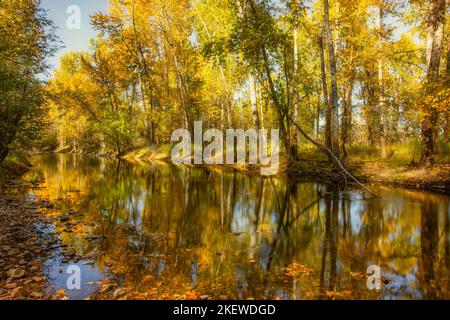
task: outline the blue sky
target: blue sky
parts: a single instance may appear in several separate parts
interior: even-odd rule
[[[64,46],[55,56],[49,59],[49,63],[54,67],[58,67],[60,58],[65,52],[87,50],[89,47],[89,40],[95,36],[95,32],[90,23],[90,15],[98,11],[107,12],[108,2],[107,0],[41,0],[41,7],[47,10],[49,19],[51,19],[57,27],[58,29],[57,33]],[[70,30],[67,26],[67,21],[71,15],[66,12],[70,5],[78,5],[81,11],[81,25],[79,30]]]

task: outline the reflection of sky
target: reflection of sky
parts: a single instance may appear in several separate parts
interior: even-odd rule
[[[64,181],[64,187],[71,190],[80,178],[90,180],[86,185],[99,185],[90,196],[91,206],[97,208],[114,208],[120,211],[116,219],[127,218],[124,224],[136,221],[136,225],[143,226],[151,233],[164,233],[168,230],[178,232],[176,239],[169,239],[163,249],[151,235],[142,234],[143,238],[130,237],[127,243],[136,248],[141,240],[145,241],[146,258],[143,266],[162,277],[170,271],[183,272],[193,282],[209,281],[213,276],[211,270],[216,270],[214,263],[221,263],[221,270],[233,270],[233,276],[223,285],[233,288],[252,287],[254,279],[251,272],[256,269],[267,271],[271,257],[271,271],[281,269],[294,262],[314,267],[317,275],[321,267],[325,230],[325,201],[320,201],[320,214],[314,209],[303,215],[287,230],[283,230],[279,236],[275,234],[280,217],[273,192],[266,190],[264,201],[265,212],[262,233],[253,233],[254,212],[257,201],[249,190],[258,184],[240,185],[236,191],[235,203],[225,213],[231,220],[231,231],[244,234],[237,236],[220,228],[220,197],[202,196],[191,196],[191,206],[187,209],[173,204],[174,199],[184,194],[184,189],[189,178],[159,174],[155,166],[153,176],[147,177],[136,169],[127,178],[120,176],[107,181],[87,174],[88,170],[78,172],[80,177],[75,175],[65,176],[57,170],[71,167],[70,162],[63,166],[50,162],[52,170],[42,165],[37,165],[45,171],[50,188],[56,189],[60,187],[56,181]],[[352,196],[350,213],[352,233],[341,236],[343,229],[342,208],[340,208],[337,253],[337,289],[356,284],[348,282],[348,272],[365,272],[368,265],[381,264],[384,276],[393,280],[382,292],[385,298],[422,297],[421,268],[419,261],[421,253],[420,247],[422,202],[435,200],[433,194],[421,201],[407,193],[388,189],[381,199],[367,200]],[[206,271],[193,259],[194,255],[178,254],[179,244],[184,245],[185,238],[201,236],[201,240],[195,242],[213,265]],[[205,190],[220,190],[219,180],[212,177],[208,178],[208,187],[193,184],[188,187],[191,194]],[[145,204],[158,215],[158,223],[146,225],[143,219]],[[191,217],[194,210],[200,210],[203,217],[207,218],[199,224],[180,224]],[[439,218],[440,233],[445,226],[443,216],[447,213],[448,201],[443,197]],[[278,297],[291,297],[292,290],[275,283]],[[223,197],[226,204],[231,184],[225,178]],[[147,182],[152,179],[160,181],[150,195]],[[168,256],[177,255],[176,265],[169,259],[155,257],[154,253]],[[330,249],[327,254],[326,277],[330,274]],[[299,196],[300,206],[308,204],[310,200]],[[89,205],[82,201],[83,208],[76,211],[85,212]],[[159,197],[163,190],[174,197]],[[82,194],[74,194],[78,200],[86,200]],[[105,228],[105,237],[114,228]],[[97,170],[97,164],[90,164],[93,170]],[[97,219],[107,221],[101,218],[97,211]],[[249,259],[257,261],[249,265]],[[272,256],[272,247],[277,244]],[[107,182],[108,188],[101,187]],[[153,208],[160,205],[161,210]],[[111,213],[104,211],[105,216]]]
[[[384,288],[382,292],[384,299],[394,300],[411,298],[413,297],[416,299],[423,299],[423,295],[421,291],[417,289],[415,285],[418,281],[416,274],[417,269],[412,273],[407,273],[406,275],[402,275],[394,273],[388,273],[381,275],[391,280],[391,282]]]
[[[351,203],[350,214],[350,218],[352,230],[354,233],[358,233],[361,231],[362,225],[362,218],[365,213],[365,208],[366,208],[363,202],[361,201],[355,201]]]

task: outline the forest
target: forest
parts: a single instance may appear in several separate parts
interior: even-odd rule
[[[70,299],[66,289],[56,286],[52,294],[42,293],[45,281],[36,281],[33,289],[16,282],[43,276],[17,267],[19,261],[39,265],[14,250],[17,241],[31,244],[13,227],[24,223],[29,233],[37,232],[32,219],[54,223],[61,239],[44,241],[51,246],[59,241],[63,264],[91,259],[93,253],[104,252],[94,259],[99,271],[107,265],[113,274],[125,277],[121,288],[111,284],[114,277],[104,278],[94,298],[189,298],[240,299],[249,297],[291,299],[306,298],[379,298],[341,279],[365,280],[365,261],[381,259],[380,264],[406,259],[390,275],[416,271],[419,284],[399,298],[450,298],[449,284],[450,226],[448,214],[450,187],[450,10],[447,0],[108,0],[107,9],[89,15],[90,25],[97,35],[91,38],[87,50],[65,52],[56,67],[48,61],[67,45],[57,36],[59,27],[37,0],[0,0],[0,231],[0,248],[9,253],[0,257],[0,298]],[[171,139],[173,131],[184,128],[194,135],[194,123],[201,121],[204,129],[280,130],[280,172],[274,179],[261,177],[257,165],[216,166],[175,165],[169,160],[174,144]],[[164,260],[171,276],[162,280],[155,277],[155,267],[142,257]],[[244,277],[244,273],[252,291],[228,292],[229,279]],[[207,276],[195,281],[205,292],[189,288],[188,269]],[[175,277],[185,292],[174,293],[174,288],[164,286]],[[396,235],[392,246],[382,249],[375,242],[388,242],[389,232]],[[30,200],[47,215],[39,219],[26,201]],[[380,254],[367,253],[356,243],[360,239]],[[246,266],[240,275],[234,275],[233,263],[242,264]],[[300,292],[290,281],[318,291]],[[437,290],[435,270],[444,270],[438,278],[444,285]],[[352,249],[364,257],[353,265]],[[354,204],[357,193],[362,191],[363,206]],[[214,236],[220,248],[210,246],[207,236]],[[148,265],[150,274],[142,274],[137,265]],[[133,286],[147,281],[154,289]],[[229,261],[227,250],[239,250]],[[340,258],[346,268],[336,269]],[[261,251],[270,250],[268,261]],[[414,201],[423,204],[422,209],[413,206]],[[215,297],[207,290],[222,292]],[[101,242],[92,253],[95,240]],[[262,281],[267,273],[270,284]],[[38,247],[36,255],[45,254]],[[189,265],[190,258],[199,264]]]
[[[388,0],[348,1],[216,1],[212,0],[176,1],[136,1],[110,1],[109,12],[91,15],[91,22],[99,36],[91,40],[89,52],[70,52],[62,57],[60,66],[45,84],[36,77],[45,70],[45,59],[57,46],[52,24],[32,1],[2,2],[2,69],[1,156],[2,161],[11,148],[100,154],[122,156],[142,148],[140,155],[150,157],[169,148],[171,132],[177,128],[193,129],[193,121],[202,121],[209,128],[279,128],[281,135],[283,154],[288,163],[294,163],[310,153],[309,143],[297,130],[296,124],[313,139],[323,144],[344,162],[367,157],[381,161],[398,156],[409,163],[428,166],[449,158],[449,87],[450,61],[446,1],[392,1]]]

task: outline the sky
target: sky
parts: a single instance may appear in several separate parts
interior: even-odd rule
[[[48,59],[49,62],[53,69],[59,67],[59,62],[62,55],[66,52],[87,50],[89,47],[90,39],[95,37],[96,33],[93,29],[90,23],[90,15],[97,12],[107,12],[108,2],[107,0],[40,0],[40,4],[43,9],[47,10],[48,18],[53,21],[57,28],[57,33],[64,47],[57,52],[54,56]],[[68,8],[72,6],[78,6],[80,14],[80,20],[79,29],[69,29],[67,22],[73,22],[74,11],[67,13]]]

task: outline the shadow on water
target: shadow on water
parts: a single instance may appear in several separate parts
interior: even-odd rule
[[[36,192],[58,203],[55,210],[59,215],[72,211],[69,223],[56,225],[65,248],[75,251],[82,269],[83,289],[70,294],[71,298],[80,299],[95,293],[97,280],[112,284],[96,291],[113,292],[118,286],[141,293],[143,299],[200,297],[238,299],[254,298],[259,299],[424,299],[450,298],[449,282],[450,258],[450,202],[447,196],[379,187],[377,191],[383,197],[376,199],[364,200],[360,191],[342,190],[315,183],[293,183],[283,179],[261,177],[234,172],[183,168],[165,164],[138,166],[118,161],[70,155],[37,156],[33,163],[44,173],[46,188]],[[64,288],[66,275],[62,270],[75,261],[60,258],[47,261],[55,290]],[[368,291],[366,271],[369,265],[380,265],[382,272],[382,290]]]

